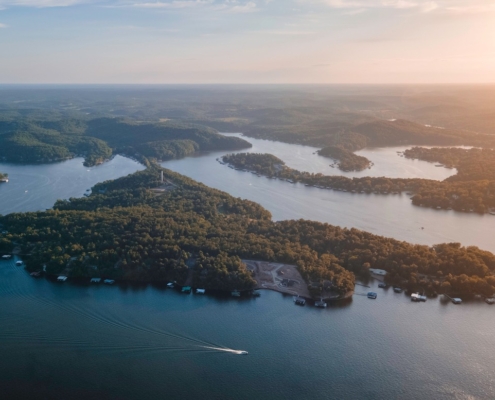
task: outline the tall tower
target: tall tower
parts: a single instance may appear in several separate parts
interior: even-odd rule
[[[164,178],[163,171],[161,171],[161,182],[163,183],[164,182]]]

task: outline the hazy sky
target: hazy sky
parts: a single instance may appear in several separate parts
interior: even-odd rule
[[[122,1],[100,0],[0,0],[0,83],[406,83],[495,82],[495,0],[157,0],[136,0]]]

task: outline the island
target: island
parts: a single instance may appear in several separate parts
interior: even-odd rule
[[[319,154],[340,161],[338,167],[345,171],[358,171],[369,167],[365,159],[356,158],[355,151],[375,147],[414,146],[473,146],[485,148],[495,148],[495,138],[492,125],[479,126],[484,133],[473,132],[470,127],[481,123],[472,120],[470,115],[470,126],[465,126],[465,130],[457,128],[436,126],[404,118],[381,118],[376,116],[383,112],[375,98],[365,102],[367,107],[375,110],[375,114],[363,112],[357,104],[362,104],[363,100],[360,96],[351,100],[337,97],[326,103],[322,100],[316,101],[319,107],[306,97],[293,95],[290,104],[281,99],[276,104],[274,98],[258,99],[256,104],[247,103],[245,107],[238,106],[233,110],[229,106],[229,116],[219,115],[220,111],[207,118],[192,119],[197,123],[217,128],[225,132],[243,132],[244,136],[310,146],[320,147]],[[403,108],[400,113],[409,114],[410,118],[418,118],[418,109],[410,110],[408,105],[398,105],[399,99],[386,105],[382,104],[384,109]],[[425,119],[443,114],[438,107],[434,114],[427,113]],[[453,119],[451,114],[442,116],[443,122],[449,122]]]
[[[477,294],[491,296],[495,291],[495,255],[475,247],[463,247],[457,243],[429,246],[415,245],[365,232],[307,220],[273,221],[269,212],[254,202],[238,199],[147,161],[147,169],[122,178],[97,184],[88,197],[58,201],[50,211],[15,213],[0,217],[0,224],[5,231],[0,237],[0,254],[9,254],[16,249],[22,254],[27,270],[31,272],[44,272],[49,276],[63,275],[75,279],[104,278],[118,281],[169,282],[215,291],[236,291],[249,293],[257,287],[276,290],[274,278],[278,278],[282,286],[315,299],[342,299],[352,295],[356,277],[364,278],[370,276],[370,269],[381,269],[388,272],[386,280],[412,291],[419,291],[432,295],[443,293],[468,297]],[[294,267],[301,279],[287,269],[287,278],[276,273],[286,271],[284,265]]]
[[[442,181],[429,180],[418,178],[397,178],[375,177],[349,178],[342,176],[328,176],[318,173],[303,172],[287,167],[283,161],[269,154],[239,153],[222,156],[222,162],[230,165],[235,168],[266,176],[273,179],[280,179],[293,183],[299,182],[304,184],[322,189],[329,189],[357,194],[397,195],[401,193],[406,193],[410,196],[413,205],[447,210],[451,209],[462,212],[495,213],[495,179],[493,179],[493,169],[484,168],[478,163],[459,170],[459,174]],[[489,159],[495,155],[493,150],[484,149]]]
[[[0,171],[0,183],[5,183],[9,181],[8,176],[8,174],[2,173]]]

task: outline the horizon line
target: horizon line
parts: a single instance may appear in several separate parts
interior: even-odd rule
[[[495,85],[495,81],[491,82],[436,82],[408,83],[352,83],[348,82],[344,83],[264,83],[234,83],[236,82],[228,83],[4,83],[0,82],[0,86],[378,86],[439,86],[470,86],[491,85]]]

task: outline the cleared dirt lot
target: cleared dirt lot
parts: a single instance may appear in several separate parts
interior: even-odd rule
[[[311,297],[307,285],[297,269],[294,265],[283,264],[250,260],[242,260],[250,271],[254,271],[254,277],[257,282],[257,288],[274,290],[283,293],[294,295],[299,295],[307,298]]]

